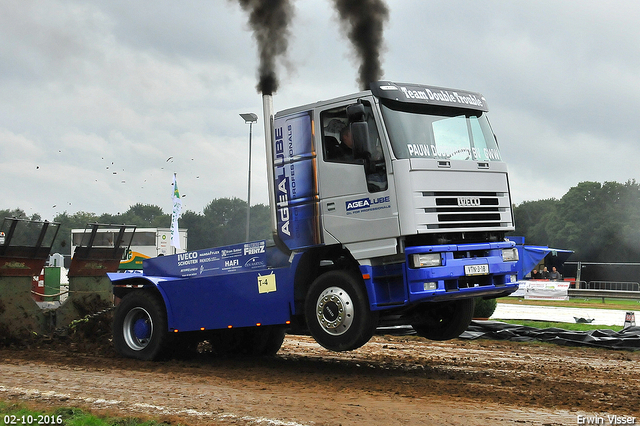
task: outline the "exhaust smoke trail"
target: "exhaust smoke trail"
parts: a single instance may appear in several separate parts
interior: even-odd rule
[[[278,81],[276,73],[276,57],[286,53],[289,33],[288,26],[293,16],[293,7],[290,0],[237,0],[243,10],[249,13],[249,23],[254,33],[254,37],[258,43],[259,61],[258,77],[259,81],[256,87],[259,92],[265,95],[271,95],[278,89]]]
[[[358,81],[361,90],[369,89],[369,82],[380,80],[383,74],[381,66],[380,56],[383,45],[383,27],[389,17],[389,11],[383,0],[333,0],[340,17],[340,21],[347,26],[346,34],[353,45],[360,63]]]

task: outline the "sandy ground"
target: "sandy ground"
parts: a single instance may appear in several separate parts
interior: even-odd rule
[[[226,359],[206,357],[160,362],[143,362],[116,357],[110,347],[81,347],[76,344],[44,344],[26,349],[0,349],[0,400],[17,400],[33,406],[80,406],[99,412],[128,416],[152,416],[175,424],[200,425],[565,425],[587,424],[588,419],[602,419],[602,424],[610,424],[607,416],[636,417],[640,423],[640,353],[587,348],[566,347],[548,344],[503,342],[490,340],[434,342],[411,336],[377,336],[360,350],[337,354],[324,350],[309,337],[289,335],[276,357],[265,359],[246,358]]]

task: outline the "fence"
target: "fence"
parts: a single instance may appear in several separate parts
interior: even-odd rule
[[[575,288],[591,290],[603,290],[622,291],[626,291],[635,292],[640,291],[640,283],[636,282],[612,281],[577,281],[575,287]]]
[[[603,304],[606,298],[624,299],[633,300],[640,300],[640,291],[605,290],[591,289],[575,289],[571,288],[567,290],[570,298],[602,298]]]

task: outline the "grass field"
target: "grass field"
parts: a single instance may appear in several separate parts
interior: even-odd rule
[[[603,302],[601,298],[586,299],[556,300],[537,300],[525,299],[518,297],[505,297],[498,299],[498,303],[507,303],[525,305],[552,306],[581,308],[607,309],[626,310],[640,310],[640,301],[619,299],[607,299]]]
[[[619,331],[623,329],[623,326],[600,325],[596,325],[580,323],[563,323],[543,321],[525,320],[500,320],[500,322],[511,324],[523,325],[524,326],[542,329],[549,328],[559,328],[572,331],[585,331],[605,329]]]
[[[11,425],[23,425],[32,424],[76,426],[162,426],[170,424],[153,420],[148,420],[132,417],[118,417],[100,416],[89,413],[77,408],[59,408],[46,411],[35,410],[22,404],[0,401],[0,426]],[[174,426],[179,426],[179,424],[171,423]]]
[[[635,300],[611,299],[605,299],[604,302],[601,298],[593,299],[572,299],[564,301],[562,300],[534,300],[515,297],[506,297],[498,299],[498,303],[524,305],[547,306],[577,308],[609,309],[633,311],[640,310],[640,302]],[[585,331],[601,329],[610,329],[616,331],[622,330],[623,326],[612,326],[596,325],[580,323],[565,323],[527,320],[499,320],[502,322],[521,325],[538,328],[561,328],[566,330],[579,331]]]

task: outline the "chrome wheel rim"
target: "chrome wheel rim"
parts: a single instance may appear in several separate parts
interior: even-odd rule
[[[153,321],[148,311],[141,307],[137,307],[130,310],[125,317],[123,324],[123,335],[127,346],[133,350],[138,351],[145,349],[149,344],[153,335]]]
[[[332,335],[341,335],[348,331],[353,322],[354,316],[354,309],[352,300],[348,293],[342,288],[333,286],[326,289],[319,296],[316,303],[316,314],[318,322],[324,331]]]

